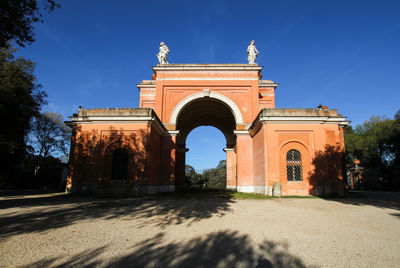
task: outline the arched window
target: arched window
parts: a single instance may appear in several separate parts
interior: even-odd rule
[[[113,151],[112,162],[112,179],[115,180],[126,180],[127,178],[128,164],[128,153],[126,150],[122,149],[117,149]]]
[[[287,152],[286,161],[287,159],[287,180],[290,181],[302,181],[302,168],[301,155],[299,151],[292,149]]]

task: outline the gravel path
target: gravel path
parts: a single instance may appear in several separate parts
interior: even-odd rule
[[[0,267],[80,267],[85,266],[110,267],[400,267],[400,193],[361,193],[351,198],[329,199],[306,198],[255,200],[234,200],[227,198],[182,198],[162,197],[111,199],[79,198],[53,194],[27,197],[15,196],[0,197]]]

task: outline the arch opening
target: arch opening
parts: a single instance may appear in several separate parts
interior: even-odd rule
[[[186,141],[186,146],[189,150],[186,156],[186,160],[187,164],[195,168],[196,172],[201,173],[204,169],[215,168],[221,160],[225,160],[226,155],[223,150],[226,142],[226,139],[222,132],[216,128],[211,126],[201,126],[192,130],[189,134]]]
[[[234,115],[229,106],[217,99],[209,98],[200,98],[192,101],[184,106],[179,112],[176,122],[176,130],[179,130],[179,134],[177,138],[177,142],[178,146],[185,145],[188,134],[194,129],[201,126],[212,126],[220,130],[224,135],[226,139],[226,144],[227,148],[232,148],[235,146],[236,142],[234,131],[236,128],[236,120]]]
[[[221,94],[214,92],[209,92],[211,91],[205,89],[203,92],[198,92],[186,97],[177,104],[172,113],[170,119],[170,123],[174,125],[177,123],[177,120],[183,108],[195,100],[206,98],[204,99],[213,99],[221,102],[225,104],[231,111],[231,112],[235,119],[236,124],[243,124],[243,118],[239,108],[238,107],[232,100],[225,96]]]
[[[176,119],[176,130],[179,130],[176,140],[178,151],[176,159],[176,167],[177,181],[183,184],[185,177],[186,153],[188,150],[186,147],[186,141],[190,133],[195,129],[202,126],[210,126],[219,130],[225,138],[226,145],[225,153],[222,154],[223,156],[222,162],[218,162],[214,168],[218,168],[224,171],[223,173],[224,183],[216,182],[216,184],[226,187],[236,180],[236,158],[234,150],[236,143],[236,136],[234,132],[237,122],[234,114],[229,106],[224,102],[218,99],[205,97],[192,100],[180,109]],[[196,142],[201,143],[201,139],[209,139],[213,140],[214,136],[207,136],[196,137]],[[227,172],[228,165],[231,170],[235,170],[231,172]],[[216,148],[222,151],[225,147],[221,146],[223,148]],[[205,184],[205,188],[211,188]],[[206,177],[204,173],[202,177]]]
[[[226,154],[223,150],[226,140],[226,139],[222,132],[216,128],[211,126],[201,126],[192,130],[188,135],[186,147],[189,149],[186,154],[185,173],[185,187],[191,189],[216,190],[221,190],[226,189]]]

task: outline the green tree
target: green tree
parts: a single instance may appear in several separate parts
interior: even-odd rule
[[[391,141],[393,145],[393,152],[395,157],[394,164],[398,166],[400,166],[400,110],[398,110],[394,117],[395,122],[393,124],[393,130],[392,134]]]
[[[393,147],[391,142],[391,138],[393,134],[393,126],[394,120],[389,119],[384,117],[373,116],[367,121],[360,125],[356,127],[356,132],[362,136],[363,144],[362,142],[363,157],[364,163],[368,165],[374,166],[376,162],[381,172],[384,167],[389,165],[394,158],[393,151]]]
[[[9,183],[15,178],[17,169],[26,152],[26,144],[25,140],[30,128],[30,123],[33,117],[38,115],[40,108],[45,102],[46,94],[41,89],[41,85],[37,83],[34,73],[34,63],[21,57],[17,59],[14,58],[12,49],[6,48],[1,48],[0,51],[0,159],[1,163],[0,174],[0,184]]]
[[[193,167],[189,165],[185,165],[185,183],[188,188],[201,188],[204,183],[202,178],[201,174],[198,174]]]
[[[0,47],[7,47],[13,39],[19,46],[25,47],[26,44],[30,44],[34,41],[33,24],[37,22],[43,22],[40,8],[38,4],[37,0],[2,0],[0,7]],[[43,0],[45,10],[52,11],[61,6],[53,0]]]
[[[371,168],[377,168],[379,171],[379,175],[383,177],[385,172],[385,168],[393,164],[396,159],[396,150],[395,145],[397,132],[396,129],[396,120],[389,119],[385,117],[373,116],[362,124],[357,126],[354,130],[350,127],[345,128],[345,138],[347,161],[350,162],[355,158],[359,159],[364,167]]]
[[[225,160],[221,160],[217,166],[216,168],[209,169],[205,170],[202,174],[202,177],[205,182],[207,190],[208,189],[225,189],[226,187],[226,162]]]

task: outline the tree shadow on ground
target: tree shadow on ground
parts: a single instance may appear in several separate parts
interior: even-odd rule
[[[379,192],[357,191],[352,191],[345,195],[345,197],[333,198],[327,198],[327,200],[339,202],[345,204],[361,206],[365,206],[365,205],[378,207],[381,208],[387,208],[396,210],[400,210],[400,192]]]
[[[259,244],[252,242],[249,236],[241,234],[235,231],[230,231],[226,231],[214,232],[204,236],[197,237],[187,241],[182,241],[166,243],[164,234],[160,233],[128,249],[128,253],[121,257],[109,258],[105,259],[98,255],[107,249],[104,247],[84,252],[71,257],[66,260],[60,256],[59,261],[55,258],[44,259],[26,266],[27,267],[68,267],[77,266],[132,267],[259,267],[307,267],[300,258],[289,253],[289,246],[286,242],[281,243],[265,240]]]
[[[400,213],[392,213],[391,215],[399,218],[400,220]]]
[[[97,267],[101,266],[102,262],[95,258],[98,258],[100,254],[101,254],[108,248],[105,246],[96,249],[90,250],[86,250],[80,253],[74,255],[67,260],[60,264],[55,264],[61,257],[48,258],[37,261],[28,265],[22,267],[30,268],[41,267]]]
[[[135,223],[138,228],[148,225],[158,226],[162,228],[175,224],[191,224],[198,221],[216,216],[220,217],[231,211],[230,205],[233,201],[228,193],[222,198],[220,197],[206,196],[202,198],[189,198],[185,196],[182,197],[171,195],[147,197],[125,198],[103,198],[58,196],[50,197],[44,197],[24,199],[0,200],[0,237],[3,238],[18,234],[36,232],[41,232],[52,229],[61,228],[86,219],[111,219],[120,218],[124,220],[136,220]]]

